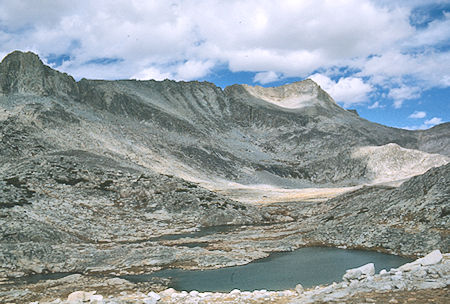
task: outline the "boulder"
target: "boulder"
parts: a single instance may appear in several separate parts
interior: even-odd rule
[[[147,294],[148,296],[149,297],[150,297],[156,300],[157,301],[161,299],[161,296],[159,294],[152,291]]]
[[[57,280],[58,282],[68,284],[66,283],[71,283],[78,282],[82,277],[82,275],[80,274],[72,274]]]
[[[119,278],[110,278],[112,279],[108,279],[104,282],[108,285],[128,285],[133,284],[127,280]]]
[[[295,291],[299,294],[302,294],[304,291],[304,289],[302,285],[301,284],[297,284],[295,287]]]
[[[161,296],[165,297],[169,297],[173,294],[176,293],[176,290],[172,288],[169,288],[159,293]]]
[[[100,304],[103,303],[103,296],[101,295],[91,295],[89,299],[90,303]]]
[[[142,300],[144,304],[156,304],[158,300],[154,299],[155,298],[147,297],[149,298],[145,298]]]
[[[359,280],[363,278],[364,277],[372,276],[375,274],[375,270],[373,262],[360,267],[352,269],[347,270],[343,277],[344,280],[348,281],[355,280]]]
[[[72,303],[78,303],[86,301],[90,301],[90,298],[97,292],[95,291],[90,292],[80,291],[75,291],[68,295],[67,302]]]
[[[398,269],[403,272],[408,272],[418,270],[421,266],[421,264],[416,261],[409,263],[407,263],[399,267]]]
[[[442,259],[443,257],[440,251],[441,250],[435,250],[431,252],[424,257],[417,260],[421,265],[426,266],[438,264]]]

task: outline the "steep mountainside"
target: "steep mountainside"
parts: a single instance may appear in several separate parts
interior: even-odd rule
[[[251,87],[243,85],[234,85],[222,90],[210,83],[162,81],[110,81],[82,80],[76,83],[71,77],[44,66],[37,56],[31,53],[14,52],[6,57],[0,65],[2,142],[2,152],[10,156],[22,157],[45,151],[80,149],[113,157],[118,156],[161,173],[172,174],[193,181],[200,181],[211,188],[220,187],[230,181],[245,184],[268,184],[285,187],[340,186],[400,179],[425,172],[429,168],[447,163],[450,149],[449,136],[450,124],[444,124],[425,131],[410,131],[391,128],[369,122],[338,106],[320,87],[310,80],[274,88]],[[394,161],[403,173],[398,176],[391,174],[387,179],[379,168],[374,168],[369,159],[357,151],[394,143],[404,148],[421,150],[424,162],[418,163],[406,151],[403,158],[393,160],[389,148],[377,150],[378,159],[377,166],[387,166]],[[26,139],[22,141],[6,130],[19,130]]]
[[[413,177],[397,188],[382,186],[376,186],[364,187],[356,191],[347,193],[332,199],[316,207],[315,211],[318,217],[307,221],[313,224],[321,223],[311,234],[315,240],[321,240],[326,243],[336,245],[349,245],[362,248],[381,248],[393,252],[400,252],[414,254],[427,252],[423,248],[440,248],[444,253],[450,250],[449,228],[450,224],[450,164],[437,168],[433,168],[422,175]]]

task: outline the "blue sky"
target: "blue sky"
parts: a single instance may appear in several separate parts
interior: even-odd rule
[[[22,1],[0,0],[0,58],[16,49],[36,52],[45,63],[76,78],[117,79],[145,79],[206,80],[223,87],[236,83],[267,86],[274,86],[310,78],[317,82],[343,107],[355,109],[366,119],[391,126],[412,129],[424,129],[450,120],[450,0],[347,0],[343,1],[299,0],[201,0],[195,1],[181,0],[163,1],[153,0],[81,1],[71,2],[62,0]]]

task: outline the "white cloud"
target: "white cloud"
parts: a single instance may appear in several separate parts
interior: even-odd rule
[[[313,80],[320,85],[322,89],[329,93],[335,100],[344,104],[344,107],[365,102],[368,100],[368,95],[373,89],[371,85],[364,83],[362,79],[353,77],[341,78],[336,82],[331,79],[327,76],[317,73],[310,76],[309,78]]]
[[[258,73],[254,76],[253,81],[256,82],[263,84],[271,83],[280,79],[281,75],[278,74],[272,71],[267,71],[269,72],[262,72]]]
[[[205,61],[189,60],[182,64],[177,67],[176,72],[176,78],[180,80],[192,80],[197,79],[203,77],[209,73],[211,69],[214,65],[214,61]]]
[[[149,79],[157,80],[172,79],[174,78],[172,74],[163,72],[158,69],[154,67],[149,67],[132,76],[131,78],[133,79],[142,80],[151,80]]]
[[[380,101],[377,101],[372,104],[373,105],[368,106],[368,109],[373,109],[381,108],[385,107],[383,106],[378,102]]]
[[[362,70],[356,75],[367,77],[371,77],[371,83],[389,87],[393,85],[402,85],[404,77],[411,77],[416,80],[417,84],[426,89],[432,87],[443,87],[450,86],[450,72],[445,63],[450,63],[450,52],[441,52],[441,53],[430,51],[419,53],[407,54],[399,50],[394,51],[388,51],[380,55],[372,57],[368,59],[362,59],[354,61],[351,65]]]
[[[400,127],[400,128],[408,130],[423,130],[429,128],[427,125],[421,124],[423,125],[417,126],[418,125],[414,126],[408,126]]]
[[[409,130],[423,130],[428,129],[438,124],[444,123],[442,119],[437,117],[434,117],[430,119],[425,121],[424,123],[420,125],[410,126],[401,127],[401,128]]]
[[[412,37],[404,44],[410,47],[429,45],[432,45],[437,43],[444,42],[450,37],[450,12],[444,12],[444,18],[440,20],[438,19],[433,21],[429,23],[427,27],[417,32],[417,34]]]
[[[214,65],[213,61],[197,61],[193,60],[191,61],[187,61],[183,63],[175,63],[162,67],[158,67],[152,66],[144,69],[139,72],[131,77],[132,78],[140,80],[146,80],[150,79],[159,80],[170,79],[187,81],[197,79],[206,76]]]
[[[389,91],[388,97],[394,100],[394,104],[393,104],[396,109],[401,108],[402,105],[405,100],[415,99],[420,97],[421,93],[421,89],[417,87],[413,87],[403,86],[398,88],[394,88]]]
[[[176,62],[204,62],[225,63],[234,71],[271,71],[289,76],[306,76],[318,68],[333,66],[352,57],[365,56],[374,52],[379,52],[411,34],[407,9],[386,9],[368,0],[328,1],[307,0],[301,1],[279,1],[257,0],[237,1],[201,0],[193,2],[180,0],[168,1],[93,1],[81,0],[74,3],[47,1],[16,0],[12,1],[2,1],[0,12],[0,24],[7,25],[10,31],[17,32],[0,39],[0,51],[8,52],[17,49],[34,49],[44,56],[53,53],[70,53],[72,62],[67,72],[83,73],[83,64],[91,59],[99,57],[122,57],[128,64],[122,67],[119,75],[111,75],[107,78],[131,76],[151,66],[172,64]],[[181,67],[180,76],[194,77],[196,73],[190,74],[192,69],[185,71]]]
[[[408,118],[418,119],[426,117],[426,112],[422,111],[416,111],[407,117],[410,117]]]
[[[433,126],[439,124],[441,124],[443,122],[442,119],[437,117],[434,117],[430,119],[425,121],[424,124],[428,126]]]
[[[394,108],[398,109],[402,107],[404,100],[400,99],[401,100],[394,100],[393,107],[394,105]]]

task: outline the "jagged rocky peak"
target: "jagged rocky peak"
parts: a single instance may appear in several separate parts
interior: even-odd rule
[[[38,55],[31,52],[14,51],[5,57],[0,64],[0,94],[34,94],[42,96],[57,95],[69,95],[77,94],[78,90],[77,84],[73,78],[67,74],[58,72],[43,64]]]
[[[306,79],[306,80],[280,86],[276,87],[267,87],[243,85],[247,92],[255,97],[282,107],[293,109],[316,105],[327,106],[336,105],[333,99],[324,91],[320,87],[317,83],[310,79]]]
[[[43,64],[39,57],[34,52],[27,52],[15,51],[5,56],[1,63],[2,67],[4,67],[9,70],[22,71],[23,73],[26,69],[28,70],[34,67],[40,68]]]

